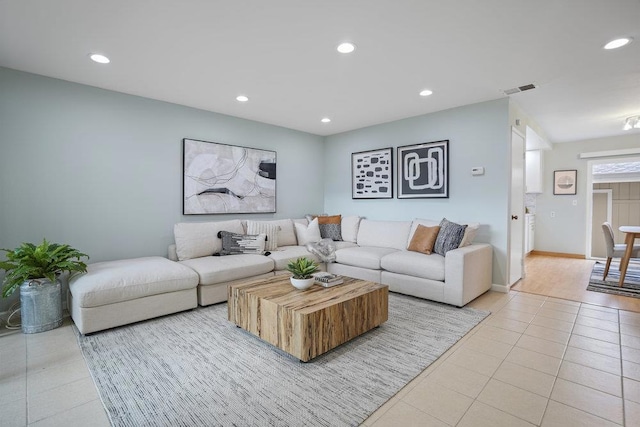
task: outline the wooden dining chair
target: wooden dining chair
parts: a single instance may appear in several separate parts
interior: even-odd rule
[[[603,222],[602,227],[605,240],[607,252],[607,259],[602,281],[604,281],[608,274],[611,262],[613,257],[620,258],[623,256],[626,250],[626,244],[615,244],[614,239],[614,233],[611,224],[607,222]],[[640,256],[640,245],[634,245],[631,256],[632,258],[636,258]]]

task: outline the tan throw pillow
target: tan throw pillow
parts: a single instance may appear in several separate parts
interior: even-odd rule
[[[433,250],[436,239],[440,230],[440,226],[436,226],[428,227],[422,225],[418,225],[408,247],[408,250],[422,253],[427,254],[431,254]]]

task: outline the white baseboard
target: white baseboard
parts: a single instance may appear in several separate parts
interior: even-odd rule
[[[509,287],[505,285],[502,285],[492,284],[491,289],[493,291],[504,293],[508,293],[509,291]]]

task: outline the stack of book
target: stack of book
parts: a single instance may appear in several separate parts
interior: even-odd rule
[[[343,279],[342,276],[337,275],[325,272],[320,272],[314,274],[315,283],[319,284],[325,287],[331,287],[343,283]]]

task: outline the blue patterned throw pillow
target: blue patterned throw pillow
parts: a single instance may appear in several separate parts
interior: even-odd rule
[[[433,252],[444,256],[450,250],[456,249],[459,247],[464,235],[467,225],[462,225],[449,221],[444,217],[440,223],[440,229],[434,247]]]

